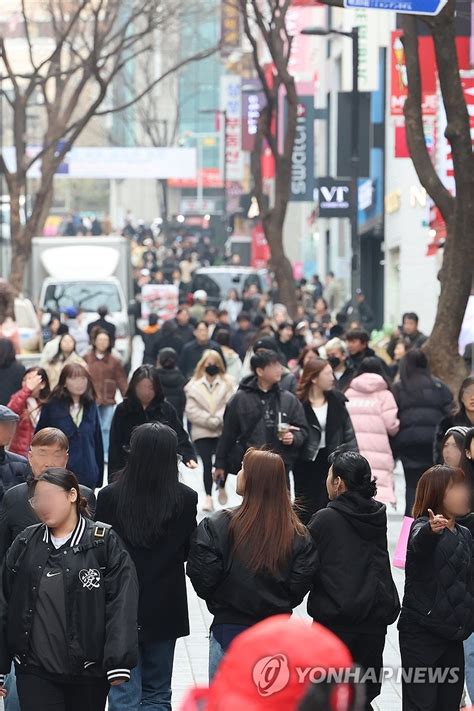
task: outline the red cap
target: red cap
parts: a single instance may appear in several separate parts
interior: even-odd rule
[[[347,648],[337,636],[319,624],[310,624],[285,615],[280,615],[269,618],[236,637],[220,665],[207,697],[206,711],[293,711],[306,692],[311,675],[298,674],[301,670],[334,668],[338,669],[351,668],[353,661]]]

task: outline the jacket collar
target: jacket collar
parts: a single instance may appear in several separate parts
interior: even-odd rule
[[[71,536],[69,545],[71,548],[78,545],[83,535],[86,528],[86,519],[81,515],[75,528]],[[49,544],[51,541],[51,533],[49,528],[45,524],[44,527],[43,542]]]

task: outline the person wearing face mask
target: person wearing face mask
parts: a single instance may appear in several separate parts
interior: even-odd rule
[[[326,355],[328,362],[333,369],[335,380],[335,385],[336,389],[342,392],[348,387],[355,374],[355,369],[349,365],[348,360],[349,356],[347,346],[340,338],[332,338],[325,346]]]
[[[63,367],[58,383],[47,403],[43,406],[36,430],[37,432],[46,427],[55,427],[63,431],[69,441],[69,467],[77,477],[80,483],[92,489],[101,488],[103,480],[104,456],[102,434],[94,387],[89,372],[81,364],[69,364]]]
[[[459,711],[464,682],[464,658],[463,641],[474,632],[473,540],[470,531],[455,520],[470,512],[470,495],[463,470],[438,464],[424,472],[417,483],[413,512],[414,521],[409,534],[405,571],[405,589],[400,618],[398,623],[401,657],[404,674],[402,681],[403,711],[417,711],[421,709],[428,711]],[[420,667],[427,670],[441,669],[450,676],[451,683],[442,682],[420,683],[415,674]]]
[[[213,511],[212,490],[212,459],[216,452],[218,441],[223,429],[223,420],[225,408],[237,388],[233,379],[226,374],[224,364],[219,354],[212,350],[206,350],[198,364],[194,375],[185,387],[186,399],[186,416],[192,426],[191,435],[203,464],[203,475],[206,498],[203,511]],[[219,488],[219,494],[222,501],[224,489]]]
[[[332,369],[328,362],[320,358],[312,358],[304,367],[297,393],[298,398],[302,403],[309,431],[309,435],[296,460],[293,469],[295,488],[295,497],[298,505],[301,520],[306,524],[316,512],[327,505],[328,499],[326,480],[329,468],[328,457],[340,446],[344,444],[350,449],[357,452],[358,448],[353,426],[347,409],[345,396],[334,389],[334,377]]]

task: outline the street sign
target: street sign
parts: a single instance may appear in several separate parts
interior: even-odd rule
[[[361,8],[379,10],[389,10],[404,14],[428,15],[433,16],[438,14],[446,4],[448,0],[344,0],[344,7],[349,8]]]

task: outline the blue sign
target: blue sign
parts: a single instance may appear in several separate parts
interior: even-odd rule
[[[349,8],[360,8],[380,10],[390,10],[398,13],[402,13],[433,16],[438,14],[446,4],[448,0],[344,0],[344,7]]]

